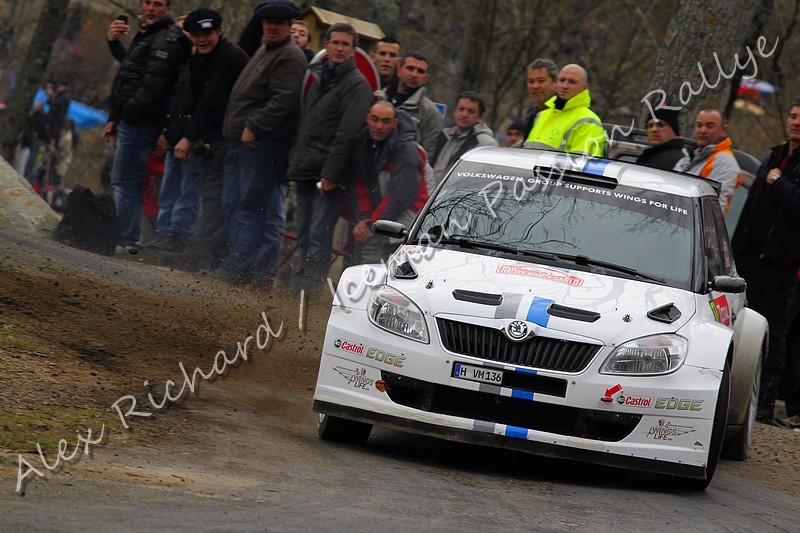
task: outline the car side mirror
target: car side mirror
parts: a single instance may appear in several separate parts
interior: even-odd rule
[[[394,238],[403,238],[407,233],[405,226],[401,223],[382,219],[376,221],[373,226],[373,231],[377,234]]]
[[[744,278],[721,275],[719,276],[715,276],[709,283],[710,290],[726,293],[744,293],[746,289],[746,282]]]

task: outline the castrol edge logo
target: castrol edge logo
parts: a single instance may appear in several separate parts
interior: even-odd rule
[[[624,394],[620,394],[617,399],[617,401],[620,405],[624,405],[632,407],[653,407],[653,398],[649,397],[625,396]]]
[[[341,339],[337,339],[334,343],[334,347],[341,350],[361,355],[363,354],[365,347],[364,343],[356,343],[350,342],[346,340]]]

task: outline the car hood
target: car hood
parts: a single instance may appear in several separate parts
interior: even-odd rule
[[[524,320],[542,334],[561,332],[591,338],[609,346],[650,334],[674,332],[681,328],[695,312],[695,298],[691,292],[644,281],[628,279],[559,267],[444,249],[407,246],[400,249],[395,257],[398,263],[407,260],[419,275],[414,279],[400,279],[390,274],[388,283],[415,301],[424,313],[440,317],[449,314],[453,320],[459,317],[474,317],[480,319]],[[662,312],[652,319],[647,313],[670,304],[674,308],[667,319]]]

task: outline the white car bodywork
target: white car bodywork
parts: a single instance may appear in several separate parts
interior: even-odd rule
[[[315,395],[315,410],[330,418],[375,423],[460,441],[480,443],[678,476],[704,488],[713,472],[722,437],[721,433],[713,450],[714,429],[726,424],[716,413],[719,402],[730,407],[729,436],[743,429],[751,432],[755,406],[751,395],[766,336],[766,323],[761,316],[744,307],[744,294],[697,292],[640,279],[632,279],[563,266],[545,265],[532,258],[521,259],[433,246],[403,244],[387,265],[363,265],[347,269],[339,282],[326,332]],[[664,375],[618,375],[600,372],[610,353],[631,340],[660,334],[681,336],[689,346],[683,365]],[[368,317],[373,293],[388,285],[419,307],[427,330],[427,343],[381,329]],[[710,186],[700,181],[613,162],[601,169],[620,183],[690,197],[714,195]],[[461,158],[519,168],[557,167],[580,171],[588,160],[560,157],[545,151],[478,149]],[[723,372],[732,364],[730,403],[719,395]],[[668,322],[647,315],[665,307],[679,310],[679,318]],[[416,275],[406,279],[394,272],[401,263],[411,264]],[[537,344],[523,355],[507,356],[528,342]]]

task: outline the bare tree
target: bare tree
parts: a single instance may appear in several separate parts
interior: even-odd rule
[[[665,40],[660,49],[652,81],[649,103],[654,106],[667,105],[681,108],[681,127],[685,132],[694,119],[696,112],[705,106],[726,110],[736,75],[752,75],[757,66],[744,46],[750,34],[750,27],[759,6],[758,0],[682,0],[671,18]],[[771,43],[766,45],[766,52],[772,47]]]
[[[35,93],[43,80],[54,43],[58,36],[68,8],[69,0],[46,0],[35,29],[31,43],[27,50],[25,59],[20,70],[16,87],[10,98],[7,110],[0,117],[0,143],[3,157],[10,161],[12,149],[17,142],[24,127],[25,120]]]

